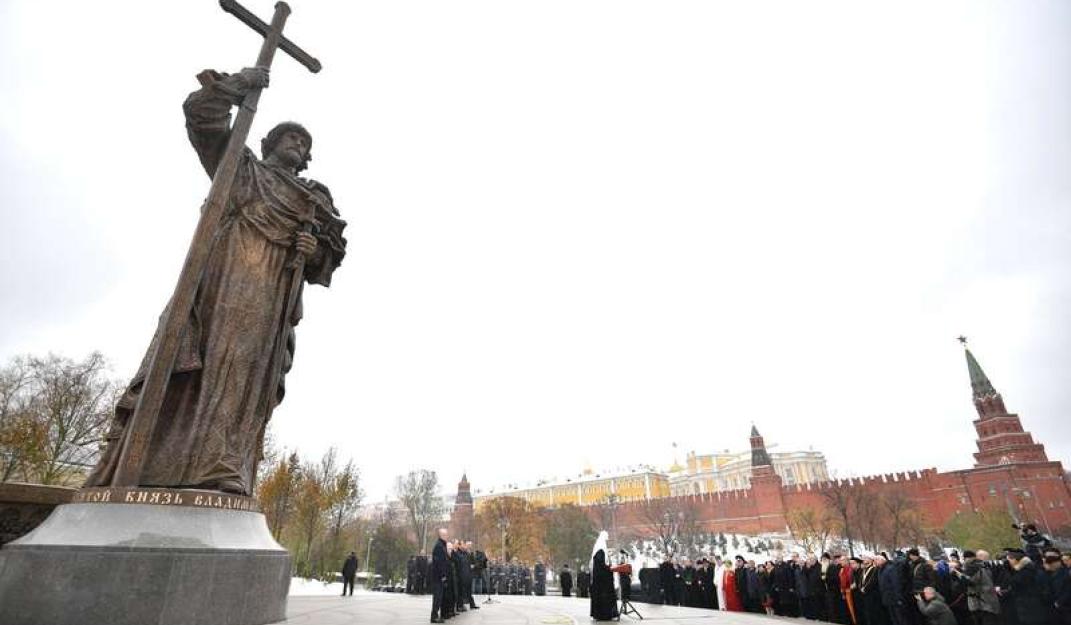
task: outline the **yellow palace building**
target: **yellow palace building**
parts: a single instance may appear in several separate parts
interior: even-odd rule
[[[487,502],[500,497],[514,497],[523,499],[538,508],[558,506],[568,504],[584,506],[614,501],[623,502],[665,497],[671,495],[668,475],[649,466],[642,466],[611,472],[596,473],[589,468],[576,477],[559,480],[544,480],[531,487],[509,486],[475,494],[475,507],[477,511]]]

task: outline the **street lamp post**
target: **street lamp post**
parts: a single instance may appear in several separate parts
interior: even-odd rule
[[[365,570],[366,574],[370,571],[370,554],[371,548],[374,538],[375,537],[370,535],[368,539],[368,545],[366,555],[366,566]],[[368,581],[366,578],[366,583]]]
[[[617,549],[617,533],[616,510],[619,500],[619,496],[615,493],[610,493],[606,498],[611,515],[611,538],[609,542]]]
[[[501,533],[501,556],[502,562],[506,562],[506,537],[510,524],[509,519],[504,516],[498,518],[497,526]]]
[[[671,515],[669,511],[666,511],[663,515],[664,524],[663,527],[663,545],[667,556],[671,556],[674,555],[670,546],[673,536],[670,523]]]

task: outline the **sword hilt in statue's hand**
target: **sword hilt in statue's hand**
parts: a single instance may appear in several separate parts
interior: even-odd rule
[[[314,232],[315,222],[311,221],[302,221],[302,228],[295,236],[294,246],[297,253],[291,261],[290,267],[295,270],[301,267],[305,262],[309,258],[315,253],[318,245],[318,241],[312,233]]]

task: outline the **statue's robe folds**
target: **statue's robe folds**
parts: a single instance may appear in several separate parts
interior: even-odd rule
[[[222,489],[251,495],[265,427],[284,393],[284,378],[291,365],[294,349],[294,328],[301,317],[300,291],[293,310],[286,310],[293,277],[294,240],[304,221],[314,217],[317,251],[305,262],[303,282],[328,286],[345,253],[344,222],[339,218],[327,187],[258,160],[250,150],[244,149],[233,186],[230,201],[188,319],[139,485]],[[189,136],[209,176],[215,172],[229,136],[230,108],[241,100],[241,76],[215,75],[218,80],[190,95],[184,106]],[[86,482],[86,486],[106,486],[112,483],[122,448],[127,443],[126,426],[134,410],[159,332],[159,328],[140,368],[116,406],[115,417],[102,458]]]

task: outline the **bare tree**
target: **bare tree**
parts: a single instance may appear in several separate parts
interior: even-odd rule
[[[911,500],[900,490],[894,490],[883,494],[880,501],[880,505],[884,519],[882,540],[885,546],[890,549],[897,549],[905,545],[905,541],[915,544],[924,533],[922,529],[922,517]]]
[[[656,538],[663,554],[674,555],[691,550],[698,527],[698,516],[695,507],[687,497],[667,497],[649,500],[643,503],[639,513],[647,534]]]
[[[406,510],[409,522],[422,554],[426,553],[429,524],[442,518],[445,512],[445,507],[439,493],[439,485],[437,475],[433,470],[419,469],[397,478],[395,487],[396,495]]]
[[[787,515],[787,524],[793,540],[803,547],[806,552],[813,554],[821,553],[827,550],[832,532],[832,524],[827,511],[823,508],[804,507],[790,510]]]
[[[621,504],[621,497],[615,493],[609,493],[599,501],[596,505],[597,510],[602,529],[608,532],[610,546],[616,546],[620,544],[620,539],[617,530],[617,511]]]
[[[863,545],[876,549],[881,541],[882,528],[884,521],[882,513],[880,497],[870,490],[864,489],[859,489],[854,498],[854,505],[856,524],[858,531],[858,536]]]
[[[330,497],[330,508],[334,526],[333,530],[336,536],[340,536],[343,525],[349,520],[360,504],[364,494],[360,487],[360,474],[352,459],[334,476],[331,486]]]
[[[839,534],[846,541],[850,557],[854,555],[854,543],[856,531],[856,509],[857,489],[845,480],[831,480],[821,489],[821,494],[829,510],[831,517],[835,520]]]
[[[9,481],[18,473],[26,473],[28,468],[40,461],[45,447],[46,437],[45,428],[40,425],[31,410],[32,393],[26,392],[32,380],[25,358],[16,358],[9,364],[0,369],[0,463],[0,481]]]
[[[0,452],[3,456],[3,480],[16,478],[47,484],[67,483],[93,466],[99,455],[100,447],[120,386],[115,380],[109,378],[107,362],[100,353],[94,352],[80,362],[53,355],[15,359],[0,371]]]

